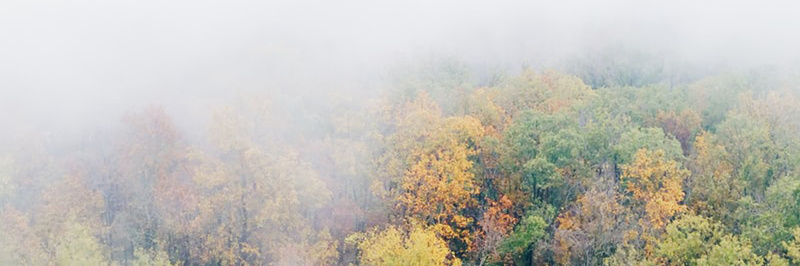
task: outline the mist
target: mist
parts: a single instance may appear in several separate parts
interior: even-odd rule
[[[476,177],[485,174],[485,161],[472,158],[491,148],[481,141],[495,132],[500,143],[513,136],[502,132],[529,118],[513,108],[540,108],[503,102],[504,93],[522,82],[547,83],[549,70],[564,74],[555,80],[581,80],[574,88],[590,87],[590,95],[654,95],[671,92],[688,97],[654,96],[653,102],[695,106],[700,120],[684,139],[665,125],[662,133],[680,142],[682,159],[675,160],[692,168],[693,140],[703,131],[718,133],[717,126],[743,112],[729,101],[745,101],[751,90],[756,103],[773,90],[797,97],[800,19],[796,14],[800,3],[735,1],[700,3],[693,1],[648,2],[636,1],[543,1],[495,3],[476,1],[31,1],[0,1],[0,124],[0,152],[16,165],[34,163],[30,156],[45,156],[54,161],[80,154],[78,162],[52,162],[58,174],[43,179],[43,188],[67,175],[86,175],[86,188],[106,196],[105,208],[112,208],[100,170],[118,173],[126,170],[87,166],[127,145],[123,142],[153,133],[126,133],[126,125],[148,125],[150,117],[161,122],[161,109],[174,129],[186,154],[179,165],[166,168],[186,184],[204,170],[233,158],[237,145],[254,145],[263,160],[315,171],[333,196],[332,203],[302,203],[303,214],[313,232],[332,230],[338,258],[321,264],[344,264],[368,257],[366,250],[348,248],[344,237],[378,226],[407,224],[397,219],[411,210],[394,213],[392,200],[369,189],[380,182],[390,192],[406,170],[389,169],[414,163],[391,164],[391,152],[410,152],[391,145],[404,137],[401,122],[410,105],[426,106],[425,97],[429,97],[442,117],[474,116],[488,131],[474,140],[481,148],[470,154]],[[167,249],[168,262],[179,264],[307,263],[266,252],[266,245],[259,254],[236,257],[180,257],[189,254]],[[112,262],[130,264],[135,245],[125,246],[106,234],[118,226],[107,216],[93,233]],[[668,110],[685,117],[681,106],[659,110],[635,107],[614,123],[640,123],[639,127],[657,127]],[[363,211],[350,228],[334,228],[340,220],[328,223],[318,222],[336,211],[337,198],[348,194]],[[44,190],[20,183],[13,194],[0,194],[0,202],[26,213],[33,213],[37,202],[24,202]],[[502,124],[475,113],[481,101],[474,90],[498,90],[485,106],[515,107],[506,109]],[[455,256],[476,265],[496,251],[480,254],[440,232]],[[500,190],[490,195],[473,195],[485,207],[473,207],[459,215],[475,220],[474,228],[491,202],[501,202],[498,195],[514,193]],[[586,181],[547,206],[566,208],[579,196],[595,189]],[[516,202],[504,212],[517,221],[541,210],[529,204]],[[790,117],[759,120],[755,123],[782,121],[794,126],[797,106],[787,102],[779,109]],[[615,161],[586,166],[600,175],[622,175]],[[36,166],[8,167],[10,184],[39,173],[18,170]],[[634,75],[630,82],[612,83],[604,75],[617,70]],[[541,260],[533,243],[523,257],[532,262],[564,263],[553,258]],[[797,176],[792,167],[781,165],[765,183],[771,184],[781,176]],[[782,132],[786,143],[797,144],[799,124]],[[543,214],[551,239],[556,236],[555,208],[549,218]],[[525,192],[545,201],[557,193],[533,189]],[[354,154],[327,151],[328,145],[341,145]],[[717,91],[695,93],[697,87],[724,87]],[[518,257],[496,260],[499,264],[520,263]],[[697,109],[707,106],[726,106],[720,111]],[[618,145],[619,131],[605,146]],[[597,111],[580,110],[580,120]],[[763,193],[750,195],[758,202],[767,196]],[[233,127],[252,134],[241,138]],[[464,128],[443,135],[467,134]],[[143,248],[158,247],[152,239]],[[785,254],[772,246],[762,249]],[[696,98],[709,93],[720,97]],[[501,176],[516,176],[511,169]],[[217,135],[237,136],[233,141]],[[128,167],[122,155],[119,164]],[[623,93],[632,87],[643,89]]]
[[[434,56],[459,58],[475,68],[517,69],[522,67],[555,68],[560,60],[609,47],[618,46],[654,53],[668,60],[710,66],[752,67],[765,64],[792,63],[797,61],[799,40],[794,35],[800,28],[791,2],[768,6],[752,3],[698,4],[690,1],[658,5],[634,1],[541,3],[499,5],[467,1],[376,3],[369,1],[348,1],[339,3],[287,2],[145,1],[8,1],[3,3],[1,59],[4,123],[71,132],[109,121],[123,112],[151,103],[164,105],[177,115],[190,116],[209,100],[228,96],[237,91],[281,90],[299,92],[334,90],[344,87],[365,87],[364,80],[384,73],[386,68],[401,62]]]

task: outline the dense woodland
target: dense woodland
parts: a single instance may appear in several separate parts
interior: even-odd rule
[[[434,59],[398,67],[367,95],[334,90],[312,100],[291,100],[291,90],[266,93],[247,93],[210,107],[204,132],[188,132],[173,121],[166,106],[142,107],[119,119],[120,130],[87,134],[82,142],[55,146],[45,137],[30,136],[0,158],[0,265],[613,265],[800,265],[800,80],[800,76],[775,68],[717,71],[682,71],[645,58],[610,55],[577,59],[553,70],[533,70],[479,73],[455,59]]]

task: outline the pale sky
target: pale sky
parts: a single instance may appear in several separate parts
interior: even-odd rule
[[[117,122],[124,112],[139,109],[149,104],[162,104],[178,118],[200,115],[211,102],[234,96],[235,92],[283,90],[288,93],[313,93],[353,86],[399,62],[427,56],[452,56],[470,64],[509,67],[524,65],[548,67],[565,58],[615,45],[621,45],[692,63],[754,66],[779,63],[796,63],[800,55],[800,5],[795,1],[716,1],[700,4],[695,1],[543,1],[517,2],[495,1],[283,1],[53,1],[1,0],[0,8],[0,121],[7,129],[0,136],[33,130],[49,130],[55,132],[80,132],[94,126]]]

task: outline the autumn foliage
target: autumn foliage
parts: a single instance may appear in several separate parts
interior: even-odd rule
[[[800,263],[800,98],[786,87],[799,86],[790,78],[775,84],[739,76],[721,75],[667,86],[648,77],[614,76],[623,72],[579,73],[582,78],[553,70],[537,71],[528,69],[488,82],[474,82],[458,64],[415,71],[364,99],[332,92],[316,105],[294,104],[286,94],[250,93],[211,108],[204,127],[187,127],[172,118],[167,108],[154,106],[126,114],[114,131],[90,135],[82,144],[56,148],[45,138],[28,140],[0,156],[0,265],[599,265],[786,265]],[[736,93],[719,102],[709,97],[722,93]]]

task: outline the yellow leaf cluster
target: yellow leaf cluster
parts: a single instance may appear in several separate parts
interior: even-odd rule
[[[417,222],[412,222],[407,234],[403,229],[391,225],[379,232],[376,228],[362,234],[351,235],[347,241],[356,245],[360,251],[360,264],[367,265],[461,265],[461,261],[453,256],[445,241],[438,236],[434,228],[424,226]]]
[[[480,187],[476,180],[471,157],[478,154],[477,142],[481,139],[485,131],[479,120],[470,116],[443,117],[435,103],[428,100],[426,95],[422,94],[417,100],[407,103],[395,121],[396,131],[388,139],[390,144],[387,153],[380,160],[387,170],[385,179],[372,187],[381,195],[395,200],[395,206],[402,217],[419,219],[429,224],[436,224],[435,228],[438,234],[447,240],[458,239],[470,247],[473,240],[469,228],[474,222],[473,218],[462,215],[463,210],[476,207],[478,203],[474,197],[480,192]]]
[[[643,148],[637,151],[631,164],[622,166],[623,173],[621,179],[623,183],[627,184],[627,191],[632,194],[634,200],[638,201],[644,205],[645,215],[649,224],[656,228],[663,228],[675,214],[686,209],[685,205],[681,204],[684,194],[682,187],[682,183],[691,173],[687,170],[680,168],[677,162],[665,159],[664,151],[660,150],[653,152]]]

